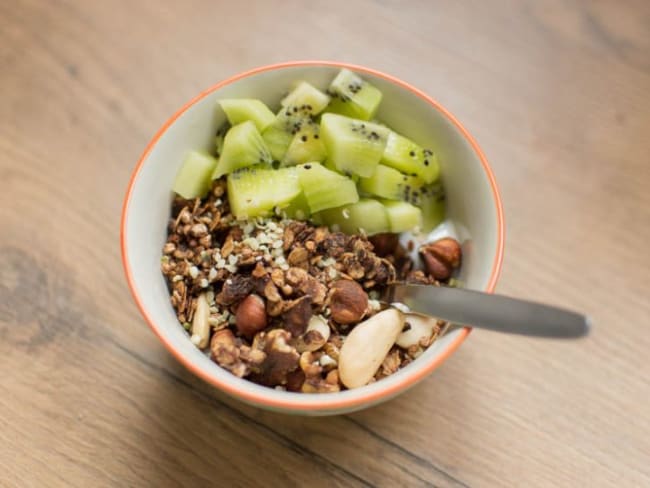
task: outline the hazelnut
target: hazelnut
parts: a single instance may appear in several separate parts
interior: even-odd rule
[[[242,301],[237,308],[235,316],[236,322],[236,326],[240,334],[248,338],[252,338],[256,333],[262,330],[266,327],[267,323],[266,309],[264,300],[257,295],[251,294]]]
[[[452,271],[460,266],[462,252],[459,242],[452,238],[444,238],[421,247],[419,251],[424,260],[426,268],[428,273],[437,280],[443,281],[448,279],[451,275]]]
[[[332,286],[329,304],[332,319],[340,324],[352,324],[360,321],[365,314],[368,307],[368,296],[361,286],[357,282],[350,280],[338,280]]]

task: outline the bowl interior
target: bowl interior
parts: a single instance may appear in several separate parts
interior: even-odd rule
[[[329,65],[299,65],[278,67],[247,74],[219,85],[197,98],[168,122],[148,147],[134,175],[125,206],[123,226],[123,245],[124,263],[133,293],[145,317],[163,341],[186,366],[205,379],[251,403],[281,410],[299,410],[305,413],[334,413],[363,407],[396,394],[423,376],[421,369],[432,369],[431,365],[451,352],[467,333],[460,329],[435,342],[418,360],[392,376],[363,388],[328,395],[305,395],[272,390],[235,377],[223,370],[192,345],[185,331],[179,325],[169,301],[169,294],[159,267],[172,195],[170,188],[187,151],[198,148],[209,149],[216,129],[225,121],[225,116],[216,104],[220,98],[259,98],[274,110],[294,80],[303,79],[324,90],[341,67]],[[361,72],[363,76],[385,94],[377,118],[426,147],[434,148],[439,157],[447,199],[447,228],[459,238],[463,246],[463,263],[459,278],[468,288],[483,290],[493,285],[497,274],[500,249],[500,225],[498,203],[488,175],[476,150],[447,114],[395,80],[370,72]]]

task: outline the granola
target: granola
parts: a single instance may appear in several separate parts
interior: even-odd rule
[[[368,238],[363,235],[349,235],[307,222],[287,219],[280,215],[243,221],[235,219],[230,210],[226,192],[226,183],[224,178],[215,181],[208,195],[202,199],[187,200],[177,196],[173,202],[167,238],[162,250],[161,268],[170,290],[170,299],[179,321],[189,332],[194,343],[207,349],[213,361],[233,374],[270,387],[307,393],[340,391],[346,387],[341,383],[338,367],[339,354],[347,335],[356,325],[380,312],[382,306],[378,300],[386,286],[398,281],[428,284],[439,284],[430,271],[417,269],[407,250],[401,246],[395,234],[381,234]],[[371,381],[391,375],[408,364],[433,342],[443,323],[422,328],[424,336],[408,340],[406,347],[394,344]],[[426,248],[424,257],[434,255],[439,261],[441,254]],[[201,334],[194,330],[200,324]],[[404,333],[411,326],[406,323]],[[445,261],[449,269],[454,267]]]

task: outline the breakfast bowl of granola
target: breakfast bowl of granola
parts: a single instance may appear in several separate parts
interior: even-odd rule
[[[463,287],[491,292],[496,285],[503,255],[504,225],[499,194],[489,164],[473,138],[447,110],[423,92],[396,78],[370,69],[339,62],[289,62],[258,68],[224,80],[194,98],[167,121],[146,148],[131,177],[124,202],[121,227],[122,258],[128,284],[143,317],[170,352],[193,373],[232,396],[256,406],[289,413],[323,415],[350,412],[382,402],[416,384],[450,356],[471,332],[467,326],[445,333],[448,324],[440,319],[413,314],[384,300],[392,283]]]

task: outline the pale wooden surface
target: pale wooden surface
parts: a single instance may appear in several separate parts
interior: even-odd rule
[[[0,480],[2,486],[512,486],[650,486],[650,114],[650,3],[638,2],[428,2],[352,1],[304,2],[138,2],[8,1],[0,2]],[[287,417],[244,407],[193,377],[172,359],[141,319],[127,289],[120,264],[118,229],[121,201],[131,171],[144,146],[165,118],[200,90],[238,71],[266,63],[299,58],[326,58],[360,63],[397,75],[430,93],[459,117],[482,145],[500,182],[507,220],[506,260],[498,291],[589,311],[597,328],[588,340],[562,344],[475,331],[457,353],[421,385],[388,404],[349,416],[317,419]]]

